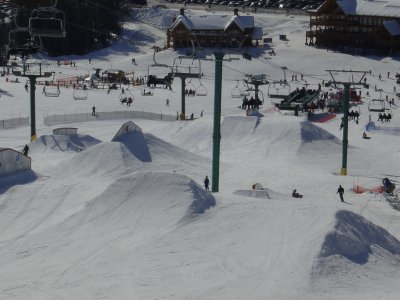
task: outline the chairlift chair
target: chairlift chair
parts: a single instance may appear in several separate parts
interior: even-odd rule
[[[60,90],[58,86],[45,86],[45,90],[44,88],[43,93],[46,97],[59,97],[60,95]]]
[[[385,112],[385,101],[381,99],[373,99],[369,102],[368,109],[371,112]]]
[[[126,103],[126,99],[127,101],[130,97],[133,101],[134,97],[131,91],[126,89],[125,88],[124,92],[121,92],[119,96],[119,101],[120,99],[121,104]]]
[[[73,99],[76,100],[87,100],[88,96],[88,95],[87,91],[83,90],[75,90],[73,93]]]
[[[258,99],[260,100],[261,104],[264,104],[264,97],[263,93],[259,88],[258,90]],[[249,88],[249,89],[246,90],[249,94],[245,96],[249,96],[253,91],[254,95],[254,99],[256,99],[255,94],[256,90],[254,89]]]
[[[206,88],[201,82],[200,80],[200,85],[196,88],[195,92],[196,96],[207,96],[208,92]]]
[[[141,95],[144,96],[153,96],[154,94],[154,89],[150,88],[146,88],[142,87],[141,91]]]
[[[241,98],[242,96],[242,92],[240,88],[239,87],[239,81],[238,79],[236,85],[231,91],[231,97],[234,98]]]
[[[31,35],[28,28],[17,28],[9,31],[9,41],[7,53],[7,58],[9,59],[11,55],[19,55],[24,56],[36,53],[42,48],[40,44],[37,43]]]
[[[174,76],[184,78],[200,78],[202,77],[201,64],[200,60],[194,57],[179,56],[174,59],[173,68],[172,66]]]
[[[63,11],[56,8],[57,0],[56,0],[53,6],[47,7],[40,7],[36,9],[32,10],[31,15],[29,19],[29,29],[32,37],[40,37],[63,38],[66,36],[65,25],[65,15]]]
[[[195,86],[192,82],[192,81],[191,77],[188,82],[185,85],[185,92],[186,96],[195,96],[196,87]]]

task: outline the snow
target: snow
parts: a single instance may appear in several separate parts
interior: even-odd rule
[[[355,194],[351,189],[355,183],[370,188],[381,185],[381,177],[398,178],[400,120],[398,110],[399,102],[393,89],[398,65],[396,57],[360,57],[304,46],[309,17],[303,16],[256,14],[254,22],[272,37],[275,56],[268,56],[268,48],[250,61],[243,59],[223,62],[220,178],[218,194],[205,191],[201,184],[206,174],[212,179],[214,76],[214,61],[201,61],[204,78],[190,81],[191,87],[206,86],[208,93],[205,97],[187,97],[186,114],[194,113],[196,120],[168,122],[137,119],[82,122],[47,126],[42,123],[45,115],[90,112],[94,104],[98,111],[143,111],[174,115],[181,109],[180,94],[181,81],[175,78],[172,91],[156,88],[153,97],[141,96],[140,88],[129,88],[135,100],[130,108],[119,103],[120,91],[88,90],[88,100],[74,101],[72,88],[61,87],[60,98],[47,98],[37,87],[36,102],[37,140],[30,142],[30,128],[26,126],[0,130],[0,147],[19,150],[29,143],[33,171],[16,173],[0,179],[0,299],[7,299],[308,299],[350,299],[354,300],[397,299],[400,291],[397,281],[400,274],[400,213],[392,208],[382,195],[373,193]],[[257,116],[248,116],[240,109],[241,99],[231,99],[231,90],[248,74],[265,74],[270,82],[283,79],[283,65],[292,91],[305,85],[312,88],[331,79],[326,69],[365,70],[370,89],[363,88],[360,122],[349,122],[348,176],[339,176],[342,160],[342,133],[339,129],[341,114],[324,123],[310,123],[304,116],[276,111],[273,104],[277,99],[268,99],[268,85],[260,86],[265,102]],[[82,57],[37,58],[49,64],[44,69],[56,72],[56,78],[93,74],[93,68],[118,69],[144,77],[154,63],[151,46],[164,44],[165,34],[149,24],[161,24],[162,16],[178,14],[174,11],[154,9],[134,10],[133,14],[146,22],[126,22],[124,31],[125,37],[111,47]],[[0,77],[1,99],[0,120],[29,115],[29,94],[24,91],[25,80],[21,77],[14,84],[15,76]],[[381,97],[379,88],[383,97],[395,98],[395,105],[387,107],[393,115],[392,123],[378,123],[376,113],[368,112],[368,102]],[[156,54],[156,62],[171,65],[180,53],[165,49]],[[141,129],[112,140],[123,124],[129,120]],[[53,130],[60,127],[78,127],[78,135],[53,135]],[[362,139],[370,114],[376,130],[367,131],[371,140]],[[335,192],[340,183],[345,189],[345,203],[341,203]],[[58,60],[76,60],[76,67],[56,64]],[[256,182],[265,188],[264,193],[250,190]],[[305,196],[301,199],[291,198],[293,188]],[[349,74],[336,73],[337,80],[349,80]],[[204,11],[193,10],[185,13],[204,15]],[[279,40],[280,33],[288,36],[286,41]],[[332,87],[323,87],[323,91],[337,91]],[[295,73],[299,79],[290,80]]]
[[[357,15],[368,15],[383,16],[400,17],[400,2],[397,0],[338,0],[337,3],[342,9],[344,13],[348,14]]]

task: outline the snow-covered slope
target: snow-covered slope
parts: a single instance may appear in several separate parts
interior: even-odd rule
[[[399,167],[399,129],[398,99],[388,110],[394,115],[391,123],[378,123],[376,114],[368,111],[369,100],[380,98],[379,88],[392,99],[398,58],[382,57],[358,57],[305,46],[304,42],[309,18],[304,16],[256,14],[255,20],[273,40],[274,57],[261,50],[252,61],[241,59],[223,62],[223,77],[219,193],[210,193],[201,186],[206,174],[212,179],[214,86],[214,61],[201,61],[203,79],[187,81],[194,89],[203,85],[209,93],[204,97],[186,97],[186,114],[194,113],[195,120],[171,122],[144,120],[133,120],[143,132],[129,133],[112,142],[112,138],[126,120],[91,121],[67,125],[79,128],[79,136],[52,135],[53,126],[43,125],[45,115],[90,112],[95,105],[98,112],[136,110],[175,116],[182,109],[179,78],[174,81],[172,91],[156,88],[152,97],[142,96],[140,87],[128,87],[135,99],[131,107],[120,105],[120,90],[89,90],[87,101],[74,101],[72,88],[62,88],[60,97],[52,100],[37,92],[37,141],[29,142],[29,127],[0,130],[0,146],[20,149],[29,143],[33,169],[0,179],[0,299],[237,299],[271,299],[294,300],[347,299],[358,300],[397,299],[400,292],[397,281],[400,269],[400,216],[379,193],[353,194],[351,189],[355,183],[371,187],[380,185],[382,176],[389,176],[395,182]],[[291,90],[305,86],[315,88],[330,77],[326,69],[354,69],[372,70],[366,76],[371,88],[368,96],[363,88],[360,121],[349,123],[348,176],[339,176],[342,163],[342,132],[339,128],[341,114],[324,123],[310,123],[303,114],[281,113],[275,109],[268,93],[274,86],[260,86],[265,101],[257,116],[248,116],[239,108],[242,100],[231,97],[231,90],[248,74],[266,74],[270,82],[283,79],[282,65],[286,67]],[[94,68],[119,68],[136,77],[147,76],[154,63],[151,47],[164,45],[165,34],[158,28],[162,15],[175,15],[177,11],[154,8],[132,11],[133,21],[124,25],[124,38],[111,47],[82,57],[76,56],[44,59],[50,64],[46,68],[62,77],[92,74]],[[8,76],[9,82],[0,76],[0,88],[7,92],[1,96],[0,120],[30,114],[23,82],[14,83],[15,76]],[[270,198],[253,198],[234,191],[248,190],[258,181],[268,192]],[[180,54],[170,49],[156,53],[156,62],[172,66]],[[370,141],[360,138],[370,117],[381,130],[369,131]],[[340,183],[345,189],[345,203],[341,203],[335,194]],[[76,60],[76,67],[56,64],[57,60]],[[293,188],[305,196],[301,200],[290,197]],[[278,34],[286,34],[289,41],[279,41]],[[322,86],[323,92],[336,92],[334,88]],[[214,13],[190,10],[188,14]],[[291,81],[291,75],[297,75],[299,79]]]

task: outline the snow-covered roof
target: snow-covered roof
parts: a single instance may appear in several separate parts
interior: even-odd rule
[[[234,22],[243,30],[247,28],[253,28],[254,24],[254,20],[253,16],[241,16],[233,15],[235,16],[221,15],[179,15],[171,26],[171,29],[173,29],[180,24],[182,24],[190,30],[218,30],[225,29]]]
[[[262,27],[254,27],[254,29],[252,33],[251,38],[254,40],[261,40],[263,36],[263,31]]]
[[[341,8],[345,14],[352,15],[366,15],[383,16],[387,16],[400,17],[400,0],[336,0],[337,3]]]
[[[393,36],[399,36],[400,34],[400,26],[398,22],[394,20],[389,21],[383,22],[383,24],[387,31]]]

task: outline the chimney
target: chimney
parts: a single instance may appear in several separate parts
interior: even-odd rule
[[[234,11],[234,15],[238,16],[238,10],[239,12],[238,8],[235,8]]]
[[[180,15],[184,16],[184,8],[180,8]]]

